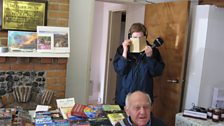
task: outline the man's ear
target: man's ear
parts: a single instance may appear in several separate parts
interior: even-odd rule
[[[124,109],[127,115],[129,116],[129,110],[127,106],[125,106]]]

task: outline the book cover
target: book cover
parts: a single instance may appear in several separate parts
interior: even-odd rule
[[[108,117],[110,121],[113,126],[118,122],[121,120],[123,120],[125,118],[123,114],[121,113],[111,113],[106,115],[108,116]]]
[[[183,116],[188,116],[189,117],[201,119],[206,120],[207,118],[207,113],[200,112],[189,110],[184,110]]]
[[[102,117],[104,118],[98,118],[89,120],[90,125],[93,126],[111,126],[112,125],[110,121],[107,117]]]
[[[103,110],[103,111],[110,112],[117,111],[121,111],[121,109],[119,105],[104,105],[102,106]]]
[[[56,126],[70,126],[70,124],[68,120],[60,119],[56,120],[53,120],[55,125]]]
[[[64,119],[68,119],[69,116],[71,116],[71,112],[73,107],[60,107],[59,109],[63,118]]]
[[[71,112],[73,107],[75,104],[75,99],[73,98],[67,98],[63,99],[58,99],[56,100],[57,104],[57,106],[59,109],[63,118],[66,119],[68,119],[69,116],[71,116]]]
[[[63,107],[73,107],[75,104],[75,99],[73,98],[65,98],[63,99],[56,99],[57,106],[58,108]]]
[[[132,43],[130,46],[130,52],[134,53],[138,53],[144,51],[145,46],[147,46],[146,42],[146,38],[145,37],[141,37],[139,38],[131,38],[129,39],[133,42]]]
[[[43,126],[44,125],[49,126],[53,126],[54,124],[50,116],[44,116],[46,117],[36,118],[35,119],[35,125],[38,126]]]
[[[71,115],[73,116],[77,116],[85,118],[89,117],[85,114],[84,109],[88,106],[80,104],[75,104],[72,109],[71,111]]]

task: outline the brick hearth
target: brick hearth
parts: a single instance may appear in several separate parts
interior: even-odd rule
[[[65,94],[66,78],[67,58],[14,58],[4,57],[0,57],[0,72],[10,72],[8,71],[20,72],[35,71],[33,72],[43,71],[45,74],[45,79],[46,79],[45,83],[44,88],[55,91],[55,96],[59,98],[64,98]]]
[[[37,93],[39,90],[39,92],[44,89],[53,90],[54,92],[54,99],[59,98],[64,98],[65,96],[66,77],[67,59],[68,58],[22,58],[24,57],[16,58],[4,57],[0,57],[0,73],[1,73],[0,77],[2,81],[0,83],[0,90],[4,92],[4,90],[6,94],[11,92],[12,91],[8,90],[8,86],[12,86],[25,85],[37,87],[32,90],[33,93],[36,88]],[[19,75],[19,82],[13,80],[18,77]],[[35,74],[36,76],[35,78],[33,75],[30,74]],[[11,74],[11,77],[7,76]],[[22,77],[26,78],[24,79],[20,78]],[[19,74],[23,74],[22,76]],[[29,77],[26,75],[30,75]],[[29,82],[26,81],[28,80]],[[9,85],[6,84],[8,83]]]

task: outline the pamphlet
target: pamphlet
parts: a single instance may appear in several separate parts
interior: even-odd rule
[[[119,105],[103,105],[102,107],[104,112],[105,111],[110,112],[117,111],[121,111],[121,109]]]
[[[75,104],[75,99],[73,98],[66,98],[64,99],[56,99],[57,105],[58,108],[63,107],[71,107],[72,105],[72,108]]]
[[[71,111],[73,107],[75,104],[75,99],[73,98],[66,98],[64,99],[58,99],[56,100],[57,104],[58,107],[64,119],[68,119],[68,115],[69,117],[71,115]]]
[[[49,106],[45,105],[37,105],[35,112],[36,111],[37,112],[48,111],[49,110]]]
[[[133,42],[132,43],[130,46],[130,52],[134,53],[138,53],[144,51],[145,46],[147,46],[146,42],[146,38],[145,37],[141,37],[139,38],[131,38],[129,39]]]

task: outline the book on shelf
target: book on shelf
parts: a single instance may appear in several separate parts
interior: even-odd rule
[[[187,110],[184,110],[183,115],[184,116],[195,118],[200,119],[207,120],[207,113],[203,112],[201,112],[189,110],[185,109]]]

